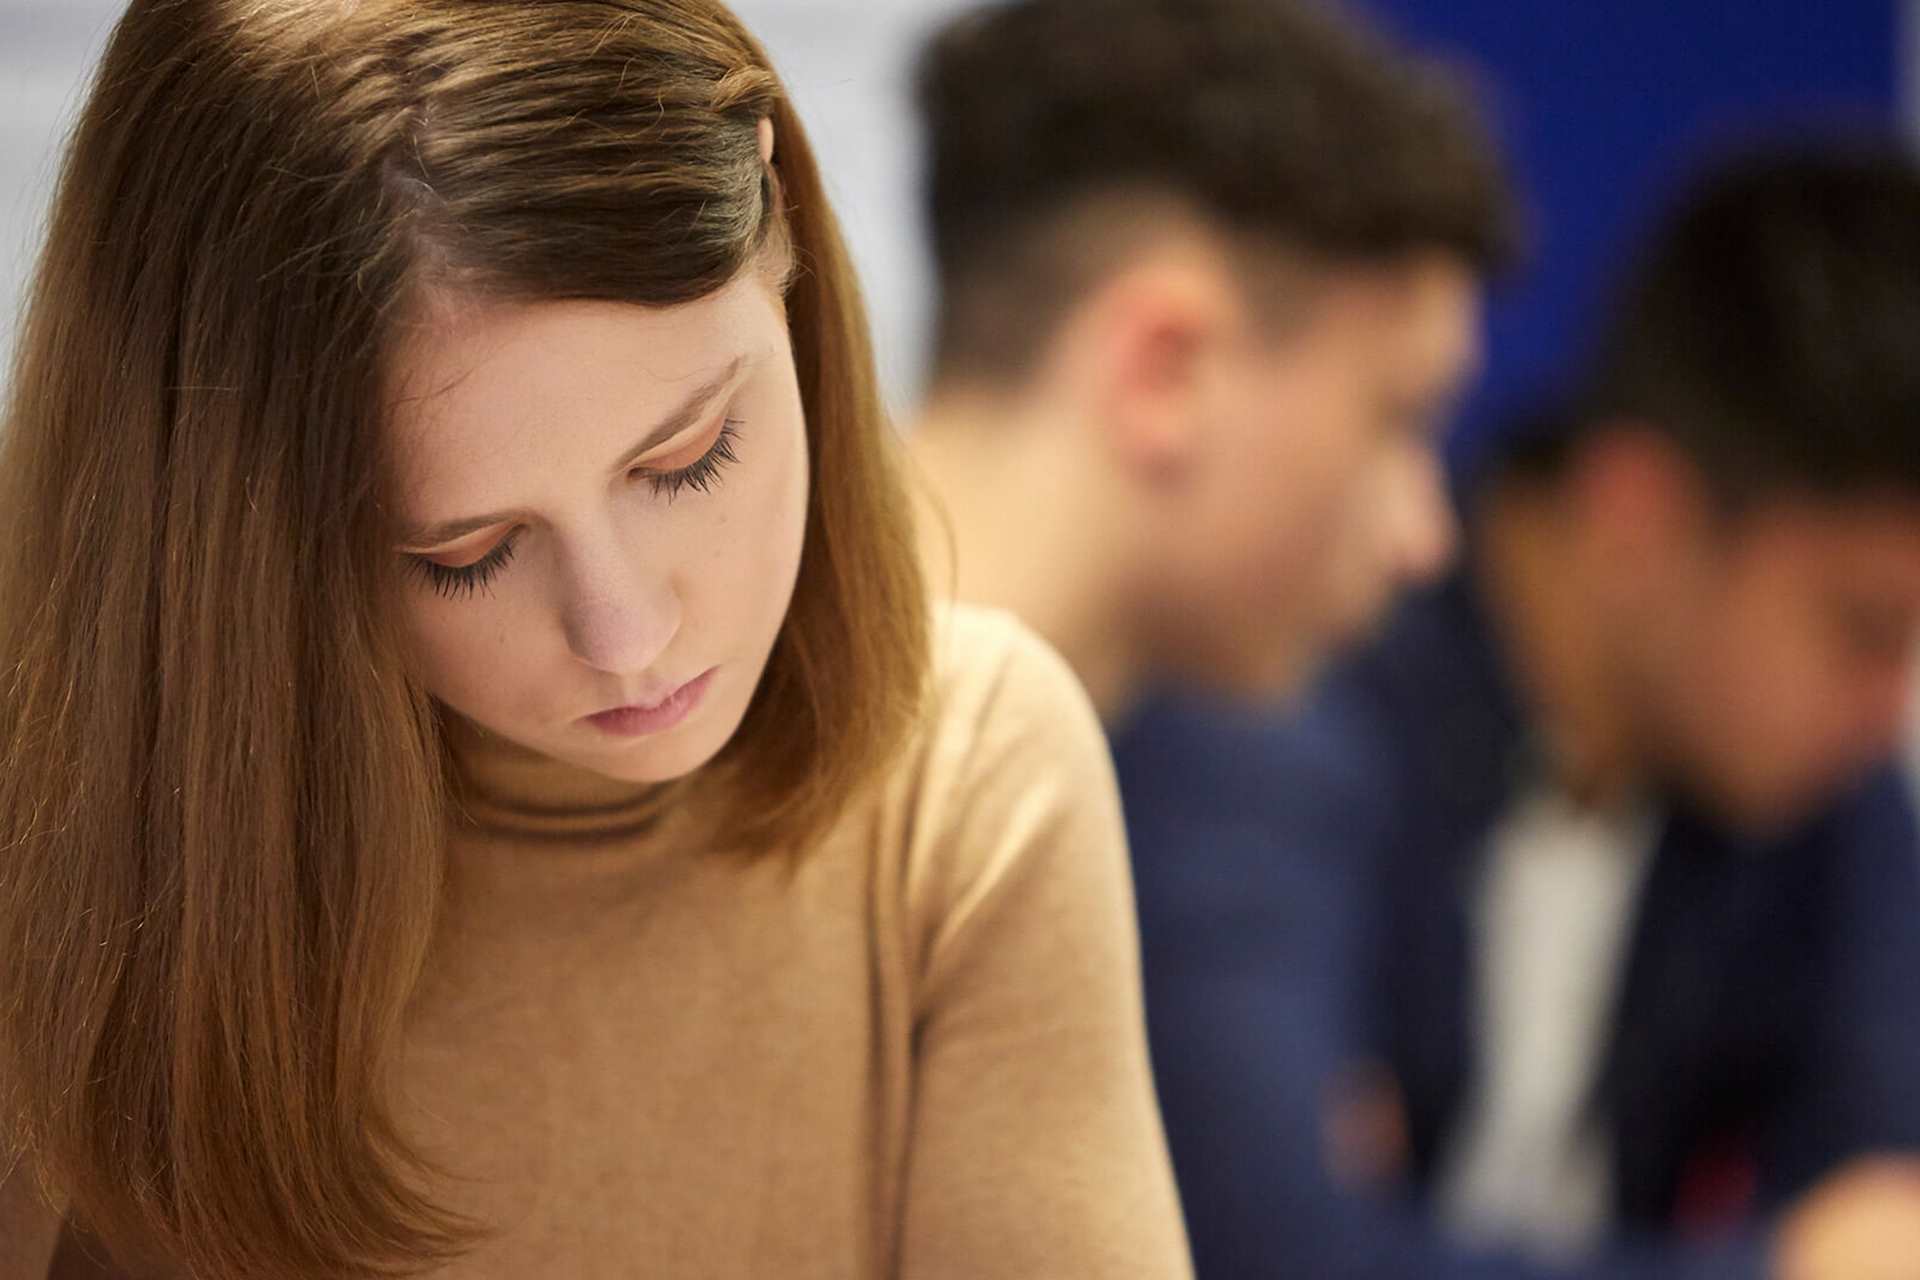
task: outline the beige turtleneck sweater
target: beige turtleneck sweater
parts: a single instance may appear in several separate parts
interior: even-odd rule
[[[409,1115],[424,1145],[462,1180],[445,1198],[498,1229],[496,1236],[443,1275],[468,1278],[748,1277],[785,1280],[1179,1277],[1190,1269],[1147,1066],[1128,866],[1115,788],[1098,723],[1067,667],[1007,615],[959,607],[936,629],[936,701],[916,744],[804,862],[687,852],[622,828],[622,787],[498,745],[461,750],[470,777],[500,802],[490,818],[516,835],[467,830],[456,837],[447,928],[414,1022],[407,1068]]]
[[[804,862],[689,851],[633,825],[633,790],[471,734],[456,749],[470,780],[493,798],[454,839],[446,923],[418,999],[404,1067],[402,1120],[449,1175],[439,1198],[493,1228],[487,1241],[437,1276],[474,1280],[866,1280],[1162,1280],[1191,1274],[1181,1220],[1153,1096],[1145,1046],[1128,866],[1111,765],[1088,700],[1062,662],[1007,615],[959,607],[936,630],[937,698],[914,745]]]

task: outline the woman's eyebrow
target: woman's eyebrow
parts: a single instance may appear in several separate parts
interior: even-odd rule
[[[613,474],[625,470],[637,460],[693,425],[714,400],[737,380],[746,365],[746,356],[737,356],[714,378],[696,389],[678,406],[671,411],[638,443],[626,452],[610,469]],[[516,518],[513,512],[499,512],[410,528],[403,532],[400,542],[402,546],[419,547],[437,546]]]

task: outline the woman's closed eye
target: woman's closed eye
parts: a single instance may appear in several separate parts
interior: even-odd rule
[[[724,468],[738,461],[737,449],[739,420],[729,419],[723,422],[711,445],[694,460],[681,466],[641,465],[629,473],[633,478],[647,480],[655,494],[671,501],[689,489],[703,494],[711,492]]]
[[[468,597],[489,586],[495,578],[512,560],[519,535],[517,531],[504,539],[482,558],[468,565],[450,566],[424,556],[413,554],[406,555],[407,566],[438,595],[450,599]]]
[[[711,493],[725,468],[737,462],[740,420],[725,419],[710,444],[692,460],[677,466],[658,463],[637,466],[628,473],[631,479],[646,481],[654,495],[671,502],[689,489],[701,494]],[[406,554],[407,567],[436,594],[448,599],[467,598],[489,587],[513,559],[520,533],[517,529],[482,557],[466,565],[449,565],[417,553]],[[669,456],[663,463],[670,464],[675,460]]]

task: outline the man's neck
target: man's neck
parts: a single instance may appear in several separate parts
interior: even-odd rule
[[[1608,656],[1605,622],[1572,516],[1548,486],[1503,482],[1488,492],[1474,536],[1481,582],[1495,632],[1559,780],[1580,802],[1609,809],[1630,800],[1642,781],[1617,674]]]
[[[1124,556],[1119,555],[1084,457],[1084,442],[1091,429],[1042,399],[951,393],[934,395],[907,436],[923,556],[935,595],[1003,608],[1022,619],[1062,654],[1086,687],[1103,720],[1111,726],[1138,696],[1145,670],[1126,603]]]

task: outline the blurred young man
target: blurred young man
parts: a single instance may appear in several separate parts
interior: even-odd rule
[[[1175,887],[1164,869],[1218,865],[1235,875],[1243,849],[1273,850],[1256,802],[1272,785],[1231,751],[1231,725],[1155,729],[1154,689],[1194,685],[1264,709],[1297,689],[1330,649],[1368,630],[1401,587],[1444,571],[1456,539],[1437,454],[1439,429],[1478,362],[1482,283],[1512,255],[1515,216],[1493,145],[1457,79],[1323,6],[1287,0],[1016,0],[959,17],[926,50],[918,84],[928,136],[928,210],[941,288],[933,384],[911,441],[932,494],[924,524],[932,571],[962,597],[1009,607],[1050,638],[1086,681],[1114,736],[1144,912],[1150,1025],[1161,1070],[1191,1052],[1160,1029],[1178,1027],[1180,1010],[1158,1008],[1154,979],[1177,960],[1184,940],[1158,923],[1203,918],[1226,962],[1242,954],[1250,1014],[1266,1017],[1295,976],[1259,972],[1272,940],[1236,928],[1235,902],[1282,900],[1308,924],[1345,918],[1316,908],[1322,889],[1272,859],[1260,879]],[[1324,1187],[1317,1097],[1283,1113],[1306,1132],[1254,1132],[1267,1110],[1233,1105],[1206,1112],[1282,1160],[1241,1193],[1264,1208],[1263,1250],[1314,1231],[1324,1191],[1287,1216],[1289,1186]],[[1212,1173],[1191,1145],[1194,1096],[1168,1096],[1179,1172],[1204,1189]],[[1232,1025],[1215,1028],[1323,1051],[1335,1043],[1305,1025]],[[1263,1089],[1328,1076],[1268,1059],[1244,1064]],[[1204,1230],[1215,1206],[1188,1195],[1188,1216]],[[1199,1085],[1221,1073],[1193,1056]],[[1318,1280],[1320,1271],[1277,1267],[1272,1273]],[[1313,957],[1312,931],[1285,932]]]
[[[937,578],[957,567],[957,594],[1019,612],[1070,659],[1111,724],[1153,683],[1173,679],[1266,698],[1295,688],[1328,646],[1372,622],[1398,584],[1439,572],[1454,541],[1436,453],[1436,430],[1477,363],[1481,279],[1509,253],[1511,212],[1491,144],[1451,79],[1320,8],[1272,0],[1025,0],[966,14],[941,33],[924,55],[918,87],[929,140],[928,207],[941,284],[934,380],[912,442],[931,486],[926,538]]]
[[[1719,170],[1681,205],[1642,262],[1568,411],[1516,435],[1464,489],[1466,555],[1452,580],[1410,602],[1377,641],[1330,673],[1297,724],[1232,735],[1169,711],[1117,755],[1128,795],[1154,798],[1138,856],[1155,1064],[1202,1275],[1874,1280],[1920,1276],[1920,852],[1895,754],[1920,640],[1920,168],[1896,149],[1759,156]],[[1343,1195],[1301,1154],[1322,1129],[1335,1178],[1375,1196]],[[1227,809],[1252,838],[1214,839]]]

